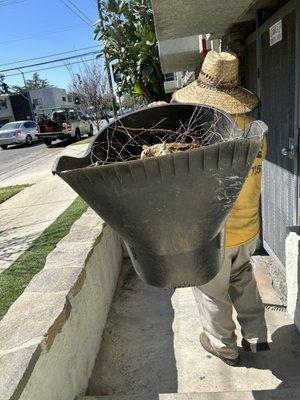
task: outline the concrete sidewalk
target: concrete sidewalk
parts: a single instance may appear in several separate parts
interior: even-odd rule
[[[0,205],[0,272],[9,267],[33,242],[75,199],[77,195],[65,182],[58,177],[51,174],[51,167],[55,159],[60,155],[66,154],[78,157],[82,156],[88,145],[77,145],[75,146],[70,146],[62,151],[59,155],[55,154],[45,165],[41,165],[36,175],[34,169],[25,172],[26,174],[14,177],[12,181],[7,181],[6,185],[35,182],[33,185],[27,188]]]
[[[255,271],[266,310],[266,316],[269,332],[271,351],[254,354],[240,350],[242,366],[234,368],[229,366],[206,352],[199,343],[199,335],[202,329],[195,300],[191,288],[164,290],[146,285],[138,278],[133,270],[129,270],[119,285],[110,312],[101,347],[90,382],[86,400],[95,398],[87,396],[103,396],[108,395],[107,399],[117,400],[134,399],[145,400],[163,398],[162,393],[174,394],[165,399],[230,399],[235,400],[254,399],[265,400],[287,398],[294,400],[300,398],[300,370],[299,366],[300,348],[300,335],[273,288],[271,279],[264,268],[264,257],[255,257]],[[239,344],[242,337],[239,333]],[[298,393],[296,397],[290,393]],[[183,395],[177,397],[177,392]]]

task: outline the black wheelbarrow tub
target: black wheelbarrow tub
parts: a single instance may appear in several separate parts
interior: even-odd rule
[[[223,141],[209,146],[157,157],[90,167],[91,161],[91,145],[85,157],[77,158],[63,156],[55,163],[53,171],[63,179],[114,229],[120,234],[125,241],[133,264],[139,276],[147,283],[159,287],[175,287],[198,286],[207,283],[219,272],[224,256],[224,227],[226,219],[239,193],[261,145],[262,135],[267,130],[264,124],[258,121],[251,124],[246,137],[228,141]],[[174,117],[173,105],[144,110],[122,118],[121,123],[129,127],[128,117],[132,126],[151,127],[164,116]],[[225,133],[238,136],[240,133],[230,117],[219,111],[213,110],[221,115]],[[180,108],[185,107],[182,114],[192,113],[195,106],[189,105],[176,105],[176,118],[180,122]],[[172,129],[177,129],[173,121],[168,125]],[[107,132],[105,128],[95,139]]]

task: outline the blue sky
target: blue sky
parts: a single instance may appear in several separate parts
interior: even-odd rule
[[[93,29],[84,22],[64,5],[61,0],[0,0],[0,17],[1,25],[0,48],[0,64],[8,63],[68,51],[73,51],[77,49],[93,46],[100,46],[100,41],[93,41]],[[64,67],[60,68],[38,71],[41,77],[48,79],[52,85],[67,89],[70,81],[69,71]],[[96,0],[71,0],[81,10],[94,22],[98,19]],[[5,81],[10,85],[18,84],[23,85],[22,76],[7,77]],[[51,58],[44,60],[38,60],[10,65],[1,65],[0,70],[26,64],[51,60]],[[58,56],[52,58],[60,58],[96,50],[98,48]],[[53,66],[56,64],[28,68],[27,72]],[[19,71],[11,71],[3,74],[9,75]],[[33,73],[27,73],[25,78],[30,78]],[[63,1],[71,6],[67,0]],[[79,66],[73,65],[73,69]]]

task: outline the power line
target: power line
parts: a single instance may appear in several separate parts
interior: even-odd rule
[[[70,4],[84,17],[92,24],[93,24],[93,21],[78,7],[70,0],[65,0]]]
[[[72,30],[82,25],[73,25],[71,26],[57,29],[48,30],[40,32],[35,32],[28,35],[18,36],[10,38],[12,39],[7,39],[0,41],[0,45],[15,42],[26,40],[35,39],[38,37],[45,36],[58,33],[67,31]]]
[[[65,67],[66,69],[69,65],[73,65],[82,63],[91,61],[95,61],[95,58],[89,58],[91,59],[87,59],[79,61],[66,64],[49,67],[35,70],[32,70],[24,72],[25,74],[38,72],[41,71],[52,69],[60,68]],[[20,75],[22,73],[18,72],[20,73],[9,74],[11,75],[6,75],[5,78],[16,76]]]
[[[99,54],[99,51],[90,51],[92,52],[83,53],[78,55],[62,58],[49,61],[45,61],[40,63],[31,64],[24,66],[15,67],[7,69],[1,70],[0,71],[1,73],[5,72],[14,71],[14,70],[28,68],[42,65],[49,64],[61,61],[65,61],[67,60],[81,57],[94,54]]]
[[[29,0],[21,0],[11,1],[7,0],[7,1],[0,2],[0,7],[3,7],[11,5],[15,5],[26,2],[27,1]]]
[[[37,57],[23,60],[20,60],[12,62],[0,64],[0,66],[12,65],[17,63],[21,63],[31,61],[48,58],[61,55],[66,54],[72,53],[76,51],[88,50],[91,49],[98,48],[98,46],[89,46],[91,47],[86,47],[78,49],[67,51],[59,53],[56,53],[44,56]]]
[[[61,2],[62,3],[72,12],[75,14],[84,22],[89,26],[93,28],[93,25],[85,19],[73,9],[66,3],[65,2],[64,0],[60,0]]]

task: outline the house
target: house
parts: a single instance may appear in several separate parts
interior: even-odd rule
[[[219,51],[221,47],[221,43],[220,39],[213,39],[210,34],[202,34],[204,35],[199,35],[189,38],[184,38],[183,43],[185,43],[184,48],[184,54],[180,54],[179,59],[177,52],[178,40],[169,40],[159,43],[159,48],[162,70],[166,71],[165,76],[164,88],[166,93],[172,93],[191,82],[195,76],[194,72],[196,67],[200,64],[204,54],[209,50],[214,50]],[[184,65],[182,62],[182,57],[184,56]],[[181,70],[183,64],[184,66],[185,70]],[[181,39],[179,39],[179,43],[182,43]]]
[[[66,90],[61,88],[53,87],[44,87],[46,88],[41,88],[30,90],[30,94],[33,105],[36,113],[39,113],[39,110],[50,108],[70,107],[74,107],[74,100],[72,95],[67,94]]]
[[[9,98],[9,95],[1,95],[0,98],[0,126],[1,126],[9,122],[14,121],[14,117],[13,112]]]
[[[183,73],[181,72],[169,72],[171,73],[166,73],[164,76],[165,80],[164,81],[164,89],[166,93],[172,93],[182,87],[182,77]]]
[[[29,119],[34,119],[31,108],[31,104],[27,92],[23,94],[10,95],[6,94],[0,96],[0,126],[12,121],[22,120]]]
[[[269,127],[268,144],[268,154],[264,166],[264,173],[262,197],[263,244],[275,264],[274,274],[286,284],[288,289],[287,302],[288,311],[300,330],[300,296],[299,292],[300,278],[300,225],[299,192],[298,149],[300,122],[299,96],[300,90],[299,68],[300,62],[300,2],[295,0],[230,0],[226,1],[186,0],[174,0],[171,7],[168,0],[152,0],[156,29],[163,72],[167,74],[171,72],[196,69],[199,65],[199,35],[209,33],[212,40],[222,39],[222,49],[235,52],[239,56],[241,65],[241,81],[244,86],[257,93],[261,101],[261,106],[252,115],[266,122]]]

